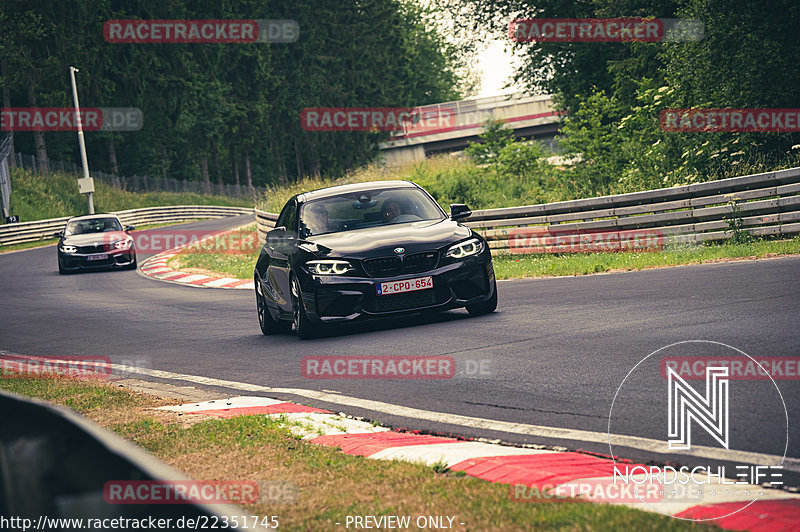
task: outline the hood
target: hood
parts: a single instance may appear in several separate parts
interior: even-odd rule
[[[445,220],[429,220],[368,228],[321,235],[309,238],[308,241],[332,250],[325,256],[360,258],[395,255],[394,248],[403,246],[405,254],[440,248],[467,238],[473,233],[470,229],[446,218]]]
[[[62,239],[63,245],[84,246],[102,244],[108,244],[128,238],[130,235],[123,231],[109,231],[111,232],[91,233],[67,236]]]

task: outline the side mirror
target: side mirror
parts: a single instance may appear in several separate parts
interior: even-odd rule
[[[463,219],[469,217],[472,213],[470,209],[467,205],[463,204],[450,204],[450,219],[455,220]]]
[[[63,235],[63,231],[57,231],[59,232],[55,232],[53,236],[55,238],[61,238]]]
[[[124,226],[126,227],[124,228],[125,232],[127,232],[135,230],[135,226],[131,225],[128,226]]]
[[[267,242],[275,242],[285,240],[287,237],[287,232],[286,227],[282,226],[274,228],[267,233],[266,238]]]

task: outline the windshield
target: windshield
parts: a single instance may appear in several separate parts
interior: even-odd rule
[[[301,207],[299,227],[301,238],[323,234],[372,227],[405,223],[426,220],[440,220],[444,218],[441,210],[431,198],[417,188],[405,188],[356,192],[307,202]]]
[[[102,218],[84,219],[70,222],[67,226],[65,233],[66,236],[75,235],[97,233],[116,231],[123,231],[122,227],[120,223],[116,218]]]

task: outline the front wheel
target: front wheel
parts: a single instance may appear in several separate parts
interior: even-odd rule
[[[257,275],[254,280],[257,307],[258,319],[262,334],[266,335],[270,335],[283,332],[288,332],[292,324],[280,322],[273,319],[267,307],[267,303],[266,298],[262,292],[262,288]]]
[[[298,281],[296,277],[292,277],[292,282],[291,286],[293,310],[293,321],[295,330],[299,338],[304,339],[314,338],[319,332],[318,330],[310,320],[307,315],[302,301],[302,292]]]
[[[496,281],[493,281],[493,294],[490,299],[484,302],[472,305],[468,305],[466,308],[470,315],[476,316],[488,314],[494,312],[497,306],[497,288]]]

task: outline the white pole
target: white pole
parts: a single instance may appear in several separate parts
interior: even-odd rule
[[[80,71],[70,65],[70,73],[73,96],[76,116],[76,120],[83,171],[83,175],[84,179],[89,178],[89,172],[84,138],[77,91],[75,77],[75,73]],[[93,192],[87,193],[88,199],[89,214],[94,214]]]

